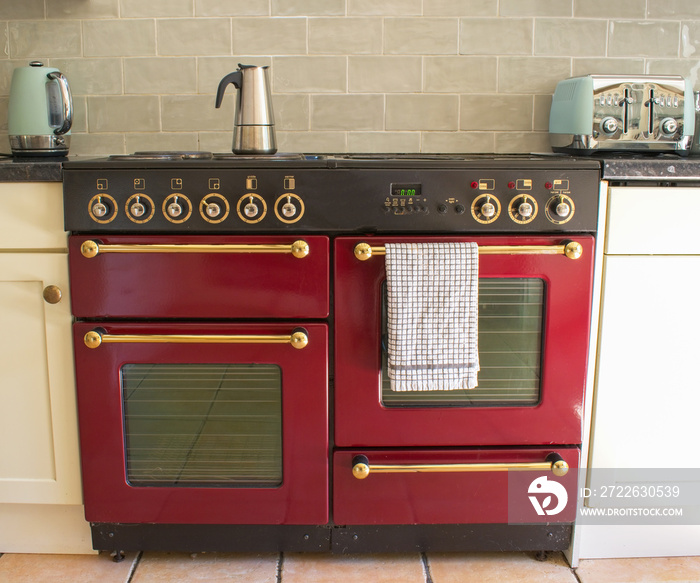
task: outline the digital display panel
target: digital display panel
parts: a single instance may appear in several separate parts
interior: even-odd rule
[[[391,196],[421,196],[421,183],[391,183]]]

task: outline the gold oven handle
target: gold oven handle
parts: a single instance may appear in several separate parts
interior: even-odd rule
[[[296,349],[304,349],[308,344],[308,337],[305,330],[296,330],[290,335],[184,335],[180,334],[170,335],[113,335],[93,330],[84,335],[84,343],[89,348],[96,348],[105,343],[185,343],[200,344],[204,343],[213,344],[227,343],[232,344],[250,344],[254,343],[271,344],[289,344]]]
[[[105,253],[270,253],[279,254],[290,253],[297,258],[305,258],[309,253],[309,244],[301,239],[290,244],[151,244],[101,244],[92,240],[87,240],[82,243],[80,250],[82,255],[87,258],[92,258]]]
[[[403,473],[442,472],[495,472],[513,470],[551,471],[555,476],[563,476],[567,474],[569,466],[557,453],[550,453],[544,462],[483,463],[463,464],[393,464],[389,465],[371,464],[366,456],[358,455],[353,458],[352,474],[356,479],[365,479],[372,473]]]
[[[489,246],[479,247],[478,251],[480,255],[513,254],[535,254],[564,255],[570,259],[577,259],[581,257],[583,253],[583,249],[581,244],[575,241],[571,241],[560,245],[533,245],[511,246]],[[375,255],[386,255],[386,248],[383,246],[371,246],[367,243],[361,242],[356,245],[354,249],[354,255],[359,260],[364,261]]]

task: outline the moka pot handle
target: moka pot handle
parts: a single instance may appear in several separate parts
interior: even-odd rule
[[[233,84],[237,89],[241,89],[242,79],[242,71],[238,70],[225,76],[219,83],[217,91],[215,107],[220,108],[226,88],[229,84]]]

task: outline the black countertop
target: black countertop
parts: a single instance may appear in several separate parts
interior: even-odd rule
[[[13,157],[0,157],[0,182],[58,182],[62,181],[62,164],[68,158],[60,157],[14,158]]]
[[[668,182],[683,182],[700,181],[700,155],[684,157],[672,154],[639,155],[625,154],[610,154],[596,158],[602,162],[602,173],[603,179],[611,181],[645,181]]]

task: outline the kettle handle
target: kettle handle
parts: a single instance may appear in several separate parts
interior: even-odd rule
[[[242,72],[238,70],[225,76],[220,82],[217,91],[215,108],[220,108],[226,88],[231,82],[237,89],[241,89],[242,78]]]
[[[70,129],[72,125],[73,110],[72,103],[72,98],[66,77],[61,73],[57,71],[54,71],[47,74],[47,76],[50,80],[54,80],[58,82],[60,88],[63,107],[63,122],[62,126],[54,130],[54,134],[59,135],[67,133]]]

